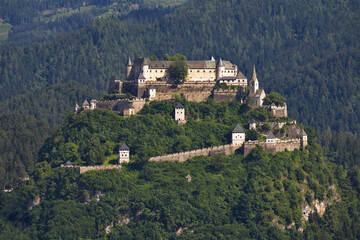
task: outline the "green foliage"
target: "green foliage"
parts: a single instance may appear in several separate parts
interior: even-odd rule
[[[163,60],[168,61],[185,61],[187,60],[186,56],[182,55],[178,53],[174,54],[173,56],[171,56],[168,54],[164,54],[162,58]]]
[[[19,233],[22,239],[33,238],[53,239],[60,236],[64,239],[75,238],[105,238],[105,227],[113,224],[108,239],[145,238],[171,238],[175,232],[182,228],[184,233],[178,238],[193,239],[211,239],[217,237],[231,239],[262,237],[268,239],[273,237],[301,239],[321,234],[335,239],[339,236],[343,238],[358,238],[359,212],[356,186],[351,182],[356,182],[357,168],[346,176],[337,179],[336,192],[341,201],[337,202],[330,198],[331,204],[327,209],[324,216],[313,215],[305,225],[302,223],[301,208],[304,197],[311,206],[313,198],[309,189],[305,193],[302,189],[315,188],[324,189],[324,196],[328,195],[329,179],[334,178],[331,165],[324,166],[323,162],[314,160],[322,155],[312,150],[310,145],[309,153],[305,150],[273,154],[265,153],[261,148],[257,148],[247,157],[235,154],[227,156],[217,155],[210,157],[200,156],[182,163],[177,162],[147,163],[138,171],[126,165],[122,170],[92,171],[79,175],[70,169],[53,169],[45,162],[38,165],[36,182],[31,182],[10,194],[0,193],[0,237],[13,236],[10,232]],[[297,227],[303,226],[304,230],[301,236],[297,231],[280,231],[277,224],[290,225],[294,221]],[[35,195],[41,196],[41,204],[31,210],[27,210],[28,199],[33,199]],[[306,183],[299,175],[312,176]],[[22,223],[27,223],[27,228],[20,233]],[[193,178],[189,183],[186,178],[188,174]],[[323,184],[319,176],[324,176],[326,180]],[[125,224],[127,218],[130,222]]]
[[[172,63],[171,64],[166,70],[169,75],[170,79],[171,79],[176,83],[182,83],[185,81],[188,74],[188,66],[186,62],[187,61],[180,60]]]
[[[264,100],[263,104],[266,105],[271,105],[273,103],[278,106],[282,105],[285,101],[285,99],[280,93],[274,92],[269,93],[271,94],[267,94]]]

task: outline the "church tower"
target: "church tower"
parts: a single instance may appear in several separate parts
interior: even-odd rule
[[[255,95],[255,94],[259,88],[259,82],[257,78],[255,67],[255,64],[253,67],[253,72],[252,79],[251,79],[249,84],[250,86],[250,95]]]

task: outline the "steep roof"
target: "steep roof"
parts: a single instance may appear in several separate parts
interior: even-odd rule
[[[271,132],[273,131],[269,131],[266,137],[266,139],[276,139],[273,133]]]
[[[127,64],[127,66],[131,66],[132,64],[130,56],[129,56]]]
[[[250,124],[252,123],[256,123],[256,121],[253,117],[252,119],[251,117]]]
[[[128,146],[127,147],[126,143],[123,143],[119,149],[120,150],[130,150]]]
[[[174,107],[177,108],[184,108],[184,106],[180,103],[179,103]]]
[[[144,73],[140,73],[138,79],[146,79],[143,74]]]
[[[245,132],[239,124],[238,123],[232,132],[233,133],[245,133]]]
[[[304,130],[303,128],[299,134],[299,136],[303,137],[301,136],[307,136],[306,132]]]
[[[250,81],[252,82],[257,81],[257,77],[256,73],[255,64],[253,67],[253,73],[252,77]]]
[[[85,100],[82,105],[85,106],[89,106],[89,102],[86,100]]]
[[[220,57],[219,62],[219,67],[224,67],[224,65],[222,59]]]
[[[288,136],[290,138],[297,138],[298,134],[296,128],[293,128]]]
[[[244,74],[240,71],[239,71],[236,77],[236,79],[247,79]]]

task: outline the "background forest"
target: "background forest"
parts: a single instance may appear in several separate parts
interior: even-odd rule
[[[360,57],[359,34],[359,1],[354,0],[304,1],[275,1],[196,0],[175,8],[156,7],[156,1],[102,1],[102,5],[95,1],[70,1],[31,1],[18,0],[3,2],[0,6],[0,16],[4,23],[13,26],[0,47],[0,156],[0,183],[10,186],[20,177],[33,174],[38,157],[38,152],[48,137],[52,135],[64,120],[64,113],[72,111],[75,104],[87,99],[102,96],[107,87],[108,79],[114,75],[123,76],[127,57],[148,56],[179,53],[186,55],[188,59],[208,59],[212,56],[232,61],[250,79],[252,66],[256,65],[259,81],[266,92],[276,91],[285,96],[288,106],[289,116],[316,129],[317,138],[329,160],[348,169],[360,163],[360,107],[358,103],[360,99],[359,61]],[[63,9],[61,18],[56,16],[58,8]],[[77,14],[68,14],[74,9],[78,9]],[[140,4],[137,11],[134,4]],[[167,7],[169,2],[163,1]]]

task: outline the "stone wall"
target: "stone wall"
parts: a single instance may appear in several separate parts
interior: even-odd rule
[[[287,150],[292,151],[296,149],[300,149],[301,145],[301,139],[297,139],[293,138],[295,139],[283,140],[278,140],[274,143],[267,143],[263,141],[248,141],[244,143],[244,154],[245,156],[249,154],[252,150],[254,148],[258,145],[262,147],[266,152],[274,153]]]
[[[101,165],[97,166],[80,166],[79,169],[79,173],[81,174],[91,170],[100,171],[98,170],[103,170],[116,169],[121,170],[121,165]]]
[[[227,144],[229,145],[224,145],[213,147],[200,149],[189,151],[178,153],[161,156],[153,157],[149,159],[149,161],[160,162],[165,161],[169,161],[173,162],[176,161],[183,162],[191,158],[198,156],[211,156],[216,154],[220,154],[227,155],[234,153],[237,149],[241,147],[242,146],[231,145],[233,144]]]
[[[137,84],[131,81],[124,83],[124,89],[129,92],[130,92],[138,97],[148,97],[148,88],[151,86],[156,89],[156,96],[153,100],[168,100],[173,99],[173,94],[184,94],[188,101],[193,101],[197,102],[206,101],[208,97],[212,96],[212,90],[216,83],[215,81],[190,82],[186,82],[178,85],[174,84],[164,81],[147,81],[142,84]]]
[[[235,100],[242,101],[242,96],[241,91],[240,91],[236,89],[234,90],[231,89],[227,90],[219,89],[213,91],[213,97],[214,101],[219,102],[225,102]]]

